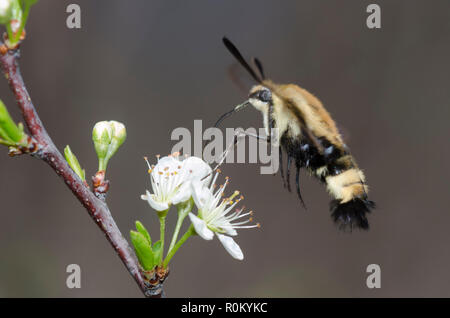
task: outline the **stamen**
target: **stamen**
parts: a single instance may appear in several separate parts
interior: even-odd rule
[[[152,168],[150,164],[149,163],[148,159],[145,155],[144,157],[144,161],[145,160],[150,170]]]
[[[235,191],[228,199],[230,200],[228,201],[232,201],[232,199],[238,195],[239,195],[239,191]]]

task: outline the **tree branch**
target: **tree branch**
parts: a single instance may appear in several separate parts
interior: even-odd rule
[[[32,137],[37,143],[37,150],[32,155],[46,162],[64,181],[67,186],[82,204],[94,221],[105,235],[108,240],[146,297],[154,297],[158,298],[163,296],[162,284],[159,282],[154,282],[150,283],[143,275],[136,257],[125,238],[124,238],[116,224],[106,203],[95,196],[93,192],[79,178],[70,167],[62,155],[58,150],[50,137],[46,131],[38,115],[28,93],[20,72],[18,60],[21,51],[17,48],[0,54],[0,64],[3,72],[15,97],[24,119]]]

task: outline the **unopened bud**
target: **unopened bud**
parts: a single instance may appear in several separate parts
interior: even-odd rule
[[[93,140],[95,148],[99,161],[99,171],[106,170],[107,164],[110,158],[116,153],[118,149],[126,139],[126,130],[124,125],[116,121],[102,121],[97,123],[94,127],[93,132]]]
[[[12,18],[12,10],[15,2],[18,2],[15,0],[0,0],[0,23],[3,24],[9,23]]]

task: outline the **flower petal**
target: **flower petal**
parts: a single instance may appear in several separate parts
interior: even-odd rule
[[[163,211],[168,209],[169,207],[168,203],[166,202],[160,202],[153,199],[153,195],[147,190],[145,195],[141,195],[141,199],[144,200],[146,200],[152,208],[158,211]]]
[[[202,182],[197,180],[195,180],[190,182],[191,186],[192,196],[196,205],[199,210],[202,209],[209,200],[213,194],[212,193],[210,189],[204,186]]]
[[[222,227],[226,232],[227,235],[233,236],[237,236],[237,234],[238,234],[236,230],[230,226],[231,227]]]
[[[172,201],[173,204],[176,204],[187,201],[191,196],[192,192],[191,186],[189,181],[188,181],[184,183],[183,183],[177,191],[177,193],[173,196]]]
[[[198,235],[202,237],[203,239],[208,240],[212,240],[214,235],[214,233],[207,227],[206,222],[199,218],[195,215],[193,213],[189,213],[189,217]]]
[[[159,159],[158,162],[152,170],[152,174],[155,179],[157,179],[158,174],[161,172],[169,171],[173,171],[177,170],[177,167],[182,165],[181,161],[180,161],[172,156],[166,156]]]
[[[237,243],[231,237],[217,233],[216,234],[220,241],[229,254],[234,258],[239,260],[243,260],[244,258],[243,252]]]
[[[204,161],[198,157],[193,156],[189,157],[183,161],[183,168],[187,173],[187,178],[190,180],[195,180],[200,181],[204,184],[208,184],[211,178],[211,174],[212,170],[210,166]]]

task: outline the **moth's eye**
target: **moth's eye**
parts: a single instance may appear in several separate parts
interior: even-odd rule
[[[261,90],[258,95],[258,97],[261,101],[265,102],[269,102],[271,99],[271,92],[268,90]]]

